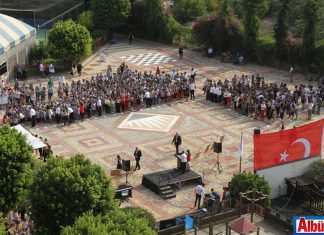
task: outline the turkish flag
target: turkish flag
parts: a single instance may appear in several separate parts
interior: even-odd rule
[[[273,133],[254,135],[254,170],[258,170],[275,166],[299,160],[306,159],[312,157],[320,156],[321,152],[322,136],[324,119],[318,121],[288,130],[281,131]]]

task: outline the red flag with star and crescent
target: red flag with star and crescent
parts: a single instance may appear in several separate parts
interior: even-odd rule
[[[254,135],[254,171],[259,170],[291,162],[305,159],[322,155],[321,154],[321,150],[323,127],[324,119],[318,121],[288,130],[281,131],[273,133]]]

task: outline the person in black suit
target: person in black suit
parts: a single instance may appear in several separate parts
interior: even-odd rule
[[[136,170],[140,170],[140,159],[142,155],[141,150],[136,147],[134,154],[134,155],[136,162],[135,168],[134,171]]]
[[[179,147],[182,143],[182,141],[181,136],[177,133],[176,133],[172,141],[172,142],[176,147],[176,155],[180,154],[179,153]]]

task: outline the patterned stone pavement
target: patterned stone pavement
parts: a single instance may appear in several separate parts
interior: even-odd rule
[[[175,149],[171,142],[173,136],[176,131],[183,137],[183,150],[190,149],[194,157],[191,163],[191,169],[202,175],[208,191],[213,187],[221,194],[223,187],[239,169],[239,160],[236,158],[240,139],[240,132],[244,133],[244,145],[243,170],[249,171],[253,170],[253,146],[252,137],[254,128],[260,128],[264,131],[277,130],[279,125],[277,121],[271,125],[242,116],[232,110],[204,101],[201,89],[195,102],[166,104],[148,109],[143,109],[137,112],[97,117],[68,126],[41,124],[31,131],[49,140],[55,154],[67,157],[77,153],[82,153],[93,162],[102,165],[109,176],[110,171],[116,167],[116,154],[121,155],[125,159],[130,159],[134,165],[133,151],[137,145],[142,150],[143,156],[141,162],[142,169],[129,176],[129,181],[134,187],[133,198],[128,201],[132,205],[142,207],[152,212],[158,220],[171,217],[191,211],[194,203],[194,185],[186,185],[177,191],[177,197],[170,200],[164,200],[141,185],[142,175],[175,167],[176,163],[174,156]],[[129,68],[150,71],[154,71],[158,65],[163,70],[168,72],[175,68],[181,71],[189,71],[191,67],[196,67],[198,75],[198,83],[200,87],[205,77],[210,77],[223,79],[230,78],[235,74],[253,74],[258,73],[269,81],[288,81],[287,72],[254,65],[248,65],[240,67],[229,64],[221,64],[215,59],[203,58],[200,54],[195,52],[185,51],[183,60],[179,61],[177,57],[177,48],[140,40],[135,41],[133,45],[128,45],[125,39],[119,38],[117,45],[107,45],[93,57],[84,63],[84,72],[81,78],[91,76],[101,72],[105,73],[107,66],[111,65],[114,69],[123,61],[122,57],[134,55],[157,53],[176,60],[167,64],[136,65],[128,62]],[[207,146],[218,140],[224,134],[223,151],[220,155],[220,161],[224,169],[221,173],[211,168],[216,162],[216,154],[211,151],[205,151]],[[302,114],[301,120],[294,122],[287,121],[287,126],[299,125],[305,122],[305,118]],[[104,53],[107,57],[106,62],[99,62],[99,53]],[[123,175],[120,179],[113,178],[114,185],[126,181]],[[296,75],[296,84],[301,82],[303,76]]]

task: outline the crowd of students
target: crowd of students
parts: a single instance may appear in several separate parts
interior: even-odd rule
[[[42,122],[70,124],[78,120],[82,120],[87,117],[89,118],[93,115],[97,115],[101,116],[103,112],[107,113],[131,111],[138,110],[143,107],[151,108],[151,106],[170,102],[175,100],[188,101],[189,99],[194,100],[196,87],[195,82],[196,72],[193,67],[190,72],[180,73],[174,70],[169,75],[157,68],[155,72],[148,72],[134,71],[130,70],[126,64],[122,63],[114,73],[109,65],[106,74],[98,74],[88,79],[67,82],[63,75],[59,77],[58,85],[54,88],[54,81],[50,78],[47,84],[28,85],[16,83],[13,88],[2,83],[0,98],[0,103],[5,109],[5,114],[3,118],[3,123],[9,123],[13,125],[30,121],[32,128],[37,123]]]
[[[292,89],[290,89],[285,82],[278,83],[272,82],[270,83],[266,82],[264,78],[257,74],[252,76],[242,75],[240,78],[235,75],[231,80],[217,81],[207,80],[204,85],[204,90],[206,95],[206,99],[213,102],[221,104],[238,112],[244,115],[258,119],[263,120],[267,119],[271,123],[276,117],[280,117],[282,121],[286,115],[291,119],[297,119],[301,110],[307,110],[308,120],[310,120],[314,114],[320,114],[320,110],[323,104],[324,94],[324,87],[320,86],[316,89],[311,86],[307,86],[302,84],[297,85]]]

